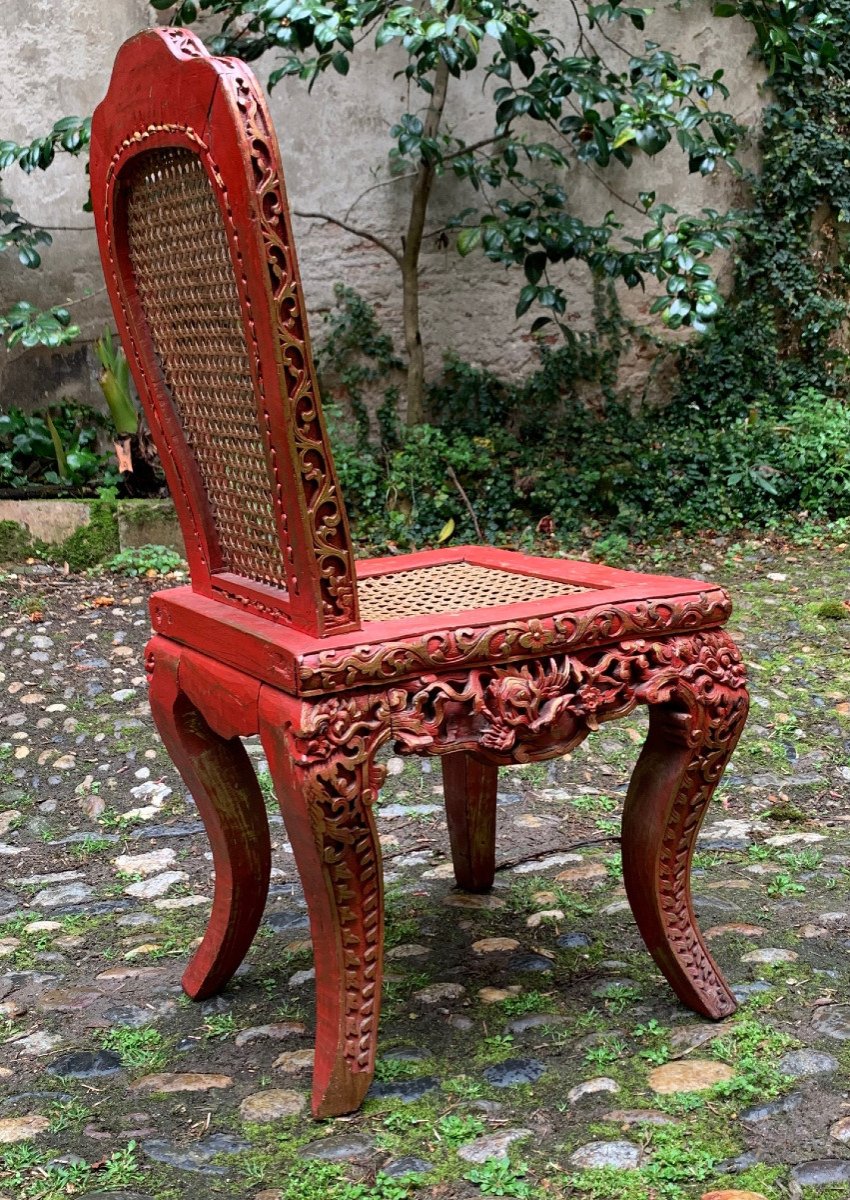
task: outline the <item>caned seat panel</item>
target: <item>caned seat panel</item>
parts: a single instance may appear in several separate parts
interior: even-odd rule
[[[392,620],[424,615],[471,610],[583,592],[592,590],[580,585],[467,563],[448,563],[359,578],[358,585],[362,620],[370,621]]]
[[[284,568],[265,452],[233,263],[222,218],[212,185],[199,158],[190,149],[168,148],[143,153],[131,164],[122,180],[126,193],[127,246],[137,291],[163,375],[207,491],[223,558],[223,569],[262,583],[285,588]]]

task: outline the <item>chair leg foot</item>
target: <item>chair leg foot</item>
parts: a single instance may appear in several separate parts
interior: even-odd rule
[[[679,998],[690,1008],[712,1019],[720,1019],[734,1012],[737,1004],[704,942],[693,911],[690,887],[690,868],[697,835],[711,797],[737,741],[747,715],[746,690],[718,685],[701,690],[677,679],[665,703],[650,704],[650,731],[630,784],[623,815],[622,850],[625,887],[638,927],[653,957]]]
[[[308,905],[313,943],[316,980],[316,1044],[312,1107],[315,1117],[339,1116],[358,1109],[373,1079],[381,993],[383,938],[383,892],[380,850],[372,809],[384,773],[373,761],[378,745],[390,736],[381,698],[347,697],[311,704],[264,687],[260,700],[260,732]]]
[[[496,807],[498,766],[480,759],[467,752],[456,752],[441,758],[444,793],[449,834],[455,876],[458,887],[471,892],[486,892],[493,886],[495,872]]]
[[[269,830],[262,794],[250,759],[238,738],[226,739],[215,733],[179,686],[180,648],[156,638],[150,647],[150,703],[157,728],[169,754],[196,803],[210,841],[215,869],[213,908],[203,940],[190,961],[183,978],[183,989],[192,999],[202,1000],[222,990],[240,965],[252,943],[264,911],[271,866]]]

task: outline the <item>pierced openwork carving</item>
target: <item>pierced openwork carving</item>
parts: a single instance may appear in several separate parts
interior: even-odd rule
[[[327,626],[350,625],[356,618],[356,588],[353,559],[344,510],[328,444],[313,367],[282,179],[279,175],[274,135],[258,97],[255,84],[238,73],[233,74],[237,107],[242,120],[253,167],[259,226],[264,248],[278,339],[284,400],[295,441],[297,461],[319,575],[322,605]]]
[[[195,35],[184,29],[172,27],[165,27],[159,31],[159,36],[167,40],[174,54],[183,59],[198,59],[206,56],[206,51]]]
[[[732,694],[744,696],[745,678],[739,652],[725,633],[716,630],[683,637],[625,641],[610,649],[587,650],[500,667],[492,666],[457,676],[437,675],[414,680],[388,692],[393,738],[400,753],[448,753],[460,748],[473,749],[498,761],[526,761],[568,750],[603,722],[627,715],[638,703],[664,704],[680,693],[693,695],[693,706],[714,707]]]
[[[717,970],[695,924],[689,896],[689,863],[703,814],[743,726],[748,708],[745,673],[739,651],[725,632],[715,629],[682,636],[627,640],[612,648],[597,648],[457,674],[424,676],[384,692],[358,692],[302,704],[301,726],[290,731],[291,747],[310,805],[317,850],[329,873],[339,903],[346,958],[347,1013],[346,1056],[353,1070],[369,1070],[373,1051],[373,937],[369,917],[378,885],[374,869],[371,816],[368,811],[384,777],[373,756],[389,738],[401,754],[449,754],[465,748],[497,763],[545,759],[575,746],[602,723],[623,716],[640,703],[648,704],[666,745],[681,745],[686,760],[667,818],[658,861],[652,875],[665,942],[693,990],[695,1006],[715,1017],[734,1011],[734,1001]],[[627,801],[640,814],[646,804],[639,784]],[[351,906],[352,888],[362,887],[363,907]],[[637,911],[649,902],[639,891],[632,899]]]

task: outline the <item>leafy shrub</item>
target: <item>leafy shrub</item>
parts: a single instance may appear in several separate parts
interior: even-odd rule
[[[542,348],[539,369],[526,381],[508,382],[453,358],[447,361],[443,377],[431,388],[430,405],[435,423],[401,431],[376,446],[366,440],[366,422],[344,422],[341,409],[331,405],[330,425],[341,482],[357,538],[372,545],[405,547],[434,543],[452,520],[455,540],[506,539],[525,544],[540,530],[571,541],[595,539],[597,554],[613,562],[624,557],[629,539],[660,536],[673,529],[731,530],[745,526],[773,527],[793,519],[802,509],[815,519],[834,519],[850,514],[850,409],[837,398],[809,387],[771,390],[769,370],[750,356],[750,365],[763,384],[753,391],[746,367],[747,347],[743,340],[731,357],[741,375],[730,379],[730,339],[720,348],[709,337],[698,359],[683,355],[683,390],[667,408],[636,413],[610,395],[593,354],[583,347]],[[588,383],[595,386],[600,406],[590,410],[585,399]],[[724,365],[712,387],[707,377],[722,355]]]
[[[161,545],[151,544],[146,546],[128,548],[115,555],[103,564],[106,568],[117,573],[133,577],[144,575],[163,575],[176,570],[185,569],[186,564],[179,554],[170,548]]]
[[[807,388],[793,401],[785,419],[788,429],[783,450],[784,465],[789,477],[794,479],[798,488],[800,505],[814,515],[821,516],[843,515],[850,511],[850,408],[838,399]]]
[[[15,407],[0,415],[0,487],[22,488],[28,485],[43,484],[72,488],[90,487],[99,482],[110,483],[118,478],[110,454],[100,453],[97,440],[105,424],[96,412],[83,406],[61,405],[54,409],[28,415]]]

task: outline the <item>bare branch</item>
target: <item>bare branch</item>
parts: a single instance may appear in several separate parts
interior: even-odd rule
[[[597,27],[602,37],[624,54],[630,58],[632,53],[628,48],[606,31],[601,22],[598,22]]]
[[[375,183],[371,185],[359,194],[352,203],[346,213],[346,220],[365,196],[373,191],[407,179],[416,179],[420,171],[416,170],[393,176]],[[491,135],[468,145],[464,145],[442,157],[442,164],[448,163],[468,153],[473,153],[502,139],[504,135]]]
[[[355,199],[346,211],[345,218],[347,221],[353,211],[366,196],[373,191],[386,187],[406,179],[416,178],[417,172],[407,172],[402,174],[393,176],[375,183],[363,190]]]
[[[403,289],[403,321],[405,344],[408,358],[407,425],[420,424],[424,414],[424,394],[425,364],[420,325],[419,296],[419,262],[429,201],[436,173],[435,165],[423,157],[420,163],[411,195],[411,205],[406,232],[403,242],[404,252],[400,261]],[[449,78],[449,68],[442,58],[435,69],[433,89],[423,128],[423,142],[436,140],[445,108]]]
[[[642,216],[646,216],[646,209],[639,204],[626,198],[615,189],[602,175],[597,172],[588,164],[584,164],[590,173],[615,199],[619,200],[622,204],[631,208]]]
[[[389,242],[370,232],[353,226],[344,221],[327,214],[319,212],[306,212],[298,210],[293,210],[294,215],[301,218],[319,220],[332,224],[348,232],[357,237],[372,243],[381,249],[391,257],[399,267],[402,265],[403,259],[402,253],[394,248]]]
[[[458,491],[471,518],[479,542],[484,542],[485,540],[474,509],[465,490],[461,484],[453,467],[449,465],[447,471],[450,478]]]
[[[609,72],[612,69],[590,39],[585,29],[581,15],[574,0],[568,0],[573,11],[576,21],[579,35],[575,53],[581,53],[582,47],[586,47],[589,53],[588,57],[595,56]]]
[[[645,209],[637,203],[626,198],[620,193],[600,174],[587,162],[580,164],[613,196],[623,204],[631,208],[642,215],[645,215]],[[579,117],[584,115],[572,97],[568,97],[567,103]],[[561,132],[550,118],[546,123],[550,129],[560,137],[564,138]]]
[[[71,307],[83,303],[100,295],[107,291],[106,285],[104,285],[84,295],[68,299],[59,307]]]
[[[492,135],[467,145],[466,144],[451,152],[443,157],[443,163],[449,162],[467,153],[472,153],[497,141],[503,140],[505,135]]]

